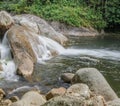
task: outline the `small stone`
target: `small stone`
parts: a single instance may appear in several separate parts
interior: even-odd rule
[[[20,99],[16,96],[14,96],[9,99],[13,102],[16,102]]]
[[[48,100],[56,96],[64,95],[66,91],[66,88],[62,87],[58,88],[54,88],[46,94],[46,99]]]
[[[66,83],[70,83],[72,79],[74,76],[74,74],[72,73],[64,73],[61,75],[61,79]]]
[[[88,86],[85,84],[75,84],[71,86],[67,89],[67,90],[65,95],[70,96],[76,97],[80,97],[84,99],[89,99],[90,97],[90,93],[91,93]]]

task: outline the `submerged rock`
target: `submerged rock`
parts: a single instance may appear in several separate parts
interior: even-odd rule
[[[69,83],[70,83],[72,79],[74,76],[74,74],[72,73],[63,73],[61,76],[61,78],[64,82]]]
[[[48,100],[52,98],[57,96],[64,95],[66,91],[66,89],[62,87],[58,88],[54,88],[47,93],[46,96],[47,101]]]
[[[67,38],[63,35],[62,34],[57,32],[44,20],[39,17],[32,15],[28,14],[24,14],[22,15],[18,15],[13,17],[16,23],[18,23],[22,26],[26,26],[27,27],[33,31],[40,34],[40,35],[45,36],[54,40],[60,43],[60,44],[64,44],[67,40]]]
[[[6,31],[11,27],[12,24],[13,26],[14,21],[12,17],[9,15],[11,14],[9,14],[5,11],[0,11],[0,35],[2,35],[3,36]]]
[[[45,98],[37,92],[35,91],[30,91],[25,94],[23,96],[21,100],[13,103],[11,106],[40,106],[46,102]]]
[[[96,93],[97,94],[102,95],[105,99],[107,101],[113,100],[117,98],[118,98],[118,97],[111,87],[110,86],[103,76],[97,69],[93,68],[83,68],[79,70],[78,70],[72,80],[72,83],[84,83],[88,85],[91,91]]]

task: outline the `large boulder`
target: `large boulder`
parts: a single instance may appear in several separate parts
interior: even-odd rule
[[[71,97],[69,96],[58,96],[56,97],[55,97],[49,100],[49,101],[42,105],[43,106],[84,106],[83,103],[84,105],[83,100],[82,98]]]
[[[87,100],[82,99],[84,98],[73,96],[64,96],[66,95],[62,96],[55,97],[51,99],[47,102],[41,106],[107,106],[105,100],[104,102],[104,98],[101,96],[95,96]]]
[[[89,88],[86,84],[78,83],[79,84],[75,84],[69,87],[64,95],[59,96],[55,96],[51,99],[49,100],[44,104],[41,106],[107,106],[105,101],[103,97],[98,95],[97,97],[95,93],[94,96],[89,89]]]
[[[69,35],[76,36],[95,36],[99,35],[98,31],[92,28],[78,27],[71,26],[64,23],[56,22],[57,21],[53,21],[48,23],[58,32],[62,33],[64,35],[71,36]]]
[[[67,38],[63,35],[62,34],[57,32],[44,20],[39,17],[32,15],[28,14],[24,14],[22,15],[18,15],[13,17],[16,23],[20,24],[22,26],[30,27],[28,28],[33,30],[31,31],[33,31],[40,34],[41,35],[45,36],[54,40],[60,43],[60,44],[64,44],[67,40]]]
[[[15,102],[10,106],[40,106],[46,102],[45,98],[37,92],[35,91],[30,91],[25,94],[23,96],[20,101]]]
[[[37,60],[36,56],[30,42],[29,41],[27,35],[28,37],[29,31],[26,27],[18,26],[20,25],[15,25],[13,26],[8,30],[7,35],[8,40],[10,44],[13,55],[16,65],[18,68],[17,73],[18,71],[18,75],[19,74],[25,77],[25,78],[30,77],[33,72],[33,70],[34,64]]]
[[[0,35],[2,35],[3,36],[6,31],[11,27],[12,24],[13,26],[14,21],[12,17],[11,17],[9,13],[8,15],[8,13],[4,11],[0,11]]]
[[[97,94],[104,96],[104,97],[106,101],[110,101],[115,99],[118,98],[118,97],[111,87],[110,86],[103,76],[97,69],[93,68],[83,68],[79,70],[78,70],[72,80],[72,83],[84,83],[88,85],[91,91],[95,92]]]

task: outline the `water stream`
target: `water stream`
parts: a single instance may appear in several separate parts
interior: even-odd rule
[[[16,81],[20,78],[15,74],[16,70],[16,67],[11,55],[10,47],[8,41],[6,37],[6,34],[3,39],[0,43],[0,64],[2,68],[2,70],[0,72],[0,79],[5,79],[7,81]]]
[[[35,46],[34,43],[30,45],[37,48],[34,48],[34,51],[38,52],[39,49],[40,53],[40,57],[37,53],[38,58],[38,62],[35,66],[35,70],[33,76],[33,82],[28,82],[22,78],[18,77],[20,76],[15,75],[15,72],[16,68],[14,62],[11,57],[9,44],[7,42],[6,38],[0,43],[0,47],[1,59],[0,61],[3,67],[4,72],[1,72],[0,77],[0,87],[4,88],[9,94],[11,94],[11,90],[18,93],[17,90],[33,88],[33,87],[37,87],[37,89],[39,89],[43,92],[47,92],[50,88],[62,86],[67,87],[70,85],[66,83],[65,83],[60,79],[60,75],[64,72],[70,72],[75,73],[79,68],[86,67],[94,67],[100,70],[100,71],[105,77],[115,91],[120,97],[120,90],[119,92],[120,87],[119,82],[120,84],[120,43],[118,38],[112,37],[72,37],[72,36],[68,39],[70,39],[69,43],[67,44],[66,49],[54,41],[48,38],[44,37],[39,37],[39,45]],[[60,54],[52,58],[51,54],[54,50],[58,52]],[[40,62],[44,60],[44,64]],[[41,46],[41,41],[42,43],[43,46]]]

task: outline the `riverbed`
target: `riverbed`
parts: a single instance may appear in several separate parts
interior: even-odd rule
[[[62,73],[67,72],[75,73],[78,69],[85,67],[94,67],[98,69],[105,77],[111,86],[115,91],[118,95],[120,98],[120,84],[119,86],[120,80],[120,39],[116,38],[118,37],[111,36],[113,37],[108,36],[104,37],[81,37],[69,36],[69,40],[70,39],[65,48],[66,50],[59,55],[52,58],[41,63],[42,64],[38,63],[35,66],[35,70],[30,82],[29,82],[22,78],[18,76],[13,76],[13,80],[8,80],[4,78],[3,77],[0,81],[0,87],[4,88],[9,95],[13,93],[15,94],[19,94],[18,92],[23,89],[31,89],[35,87],[36,88],[41,90],[41,92],[45,93],[49,90],[54,87],[58,87],[63,86],[67,88],[70,85],[68,84],[63,82],[60,77]],[[13,91],[14,88],[14,93]]]

